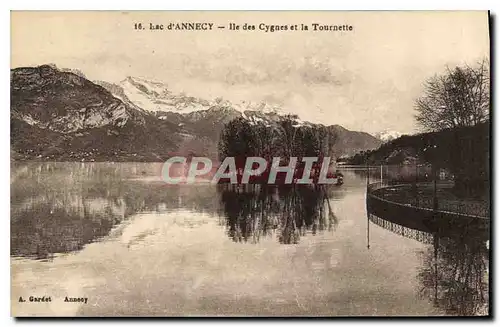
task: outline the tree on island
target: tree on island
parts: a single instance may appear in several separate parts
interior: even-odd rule
[[[237,168],[243,168],[246,158],[256,156],[264,158],[270,163],[273,157],[278,157],[283,158],[285,162],[291,157],[298,157],[299,161],[304,157],[318,157],[320,162],[323,157],[329,157],[333,156],[333,146],[336,140],[336,135],[323,125],[315,126],[317,125],[302,124],[297,115],[286,115],[278,119],[271,123],[253,123],[241,117],[236,118],[225,125],[221,133],[218,145],[219,153],[219,160],[223,160],[227,157],[235,157],[236,165]]]

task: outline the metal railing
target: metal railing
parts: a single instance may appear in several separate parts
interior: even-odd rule
[[[472,200],[454,200],[442,196],[442,190],[439,184],[433,185],[433,183],[421,183],[405,184],[395,181],[386,181],[384,182],[377,182],[367,185],[367,197],[377,199],[384,202],[413,208],[423,211],[430,211],[469,217],[472,218],[489,219],[490,215],[488,204],[482,201]]]
[[[412,229],[381,218],[373,214],[368,215],[370,221],[379,226],[385,229],[402,236],[405,237],[416,240],[416,241],[427,244],[432,244],[434,240],[434,236],[431,233],[415,229]]]

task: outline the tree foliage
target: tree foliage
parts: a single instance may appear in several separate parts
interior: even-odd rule
[[[308,156],[315,157],[333,156],[332,149],[336,139],[335,135],[324,126],[310,125],[302,125],[298,120],[297,115],[287,115],[270,124],[262,123],[253,124],[248,120],[241,118],[237,118],[226,124],[221,134],[219,141],[219,159],[222,160],[226,157],[247,158],[245,157],[256,156],[262,157],[270,161],[274,157],[288,158],[294,156],[299,158]]]
[[[489,62],[484,60],[474,67],[466,65],[462,66],[458,66],[453,69],[448,68],[444,74],[435,76],[427,80],[424,86],[424,94],[416,100],[415,107],[417,112],[416,117],[417,123],[426,131],[435,131],[444,129],[470,126],[474,126],[489,119],[490,101],[490,91]]]

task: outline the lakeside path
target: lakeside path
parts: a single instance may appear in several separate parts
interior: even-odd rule
[[[372,190],[371,194],[385,200],[392,201],[401,204],[419,208],[434,209],[434,187],[432,183],[420,183],[415,186],[414,184],[397,185],[384,187]],[[437,210],[447,212],[476,216],[489,219],[490,217],[490,202],[486,199],[469,199],[459,198],[451,192],[452,184],[446,183],[438,183],[436,192],[437,202]]]

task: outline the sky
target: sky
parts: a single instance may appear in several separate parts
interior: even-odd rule
[[[418,130],[414,117],[414,100],[423,93],[423,84],[427,78],[443,72],[447,66],[473,64],[484,58],[489,58],[489,38],[488,13],[484,11],[460,12],[362,12],[261,12],[67,12],[11,12],[11,68],[31,66],[52,63],[61,68],[79,69],[91,80],[100,80],[117,83],[129,76],[139,77],[165,82],[171,90],[210,100],[220,96],[234,102],[247,101],[258,102],[262,101],[281,106],[283,111],[297,114],[304,120],[328,125],[339,124],[349,129],[375,133],[388,130],[409,134]],[[260,23],[271,25],[309,25],[316,23],[323,25],[351,25],[352,31],[277,31],[272,33],[259,30]],[[212,31],[135,30],[134,23],[141,23],[148,28],[149,23],[166,25],[180,22],[202,22],[215,24]],[[240,24],[240,30],[232,31],[227,28],[230,23]],[[250,31],[241,29],[245,23],[256,26],[256,30]],[[218,30],[219,25],[227,27]]]

